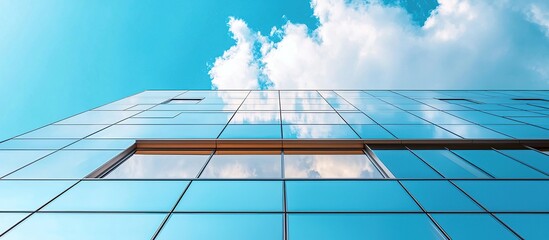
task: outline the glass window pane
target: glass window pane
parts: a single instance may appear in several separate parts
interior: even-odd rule
[[[396,181],[286,181],[287,207],[288,211],[299,211],[314,212],[323,211],[356,212],[361,211],[368,212],[373,212],[377,211],[384,212],[399,212],[404,211],[409,212],[420,211],[419,207]]]
[[[114,139],[84,139],[74,143],[64,149],[79,149],[110,150],[123,150],[128,148],[136,142],[134,140]]]
[[[268,155],[258,155],[252,153],[251,155],[246,155],[215,154],[209,162],[200,177],[203,178],[276,178],[281,178],[281,158],[280,154]]]
[[[419,181],[401,181],[404,186],[414,197],[425,210],[430,212],[434,212],[438,211],[443,212],[459,211],[474,212],[483,212],[482,208],[481,208],[462,192],[450,183],[447,181],[428,181],[423,180]]]
[[[193,181],[183,196],[176,208],[176,211],[207,211],[228,212],[235,211],[239,212],[250,211],[254,212],[261,211],[282,211],[283,191],[281,181]]]
[[[351,126],[358,134],[362,139],[395,139],[395,137],[385,129],[378,125],[351,125]]]
[[[67,150],[65,151],[59,151],[40,160],[5,177],[8,178],[83,178],[113,158],[120,153],[120,151],[108,150],[96,150],[92,151],[88,150]]]
[[[407,150],[374,150],[375,155],[379,158],[384,165],[391,171],[396,178],[441,178],[441,176],[432,169],[409,151]]]
[[[336,113],[314,112],[282,112],[282,123],[285,124],[345,124],[342,118]]]
[[[192,155],[188,154],[174,155],[160,155],[138,154],[133,155],[106,175],[105,178],[154,178],[195,178],[208,159],[210,155]]]
[[[31,132],[18,137],[19,138],[83,138],[108,126],[109,125],[48,125],[48,126],[35,130]]]
[[[231,124],[226,127],[223,131],[219,138],[222,139],[281,139],[281,125],[235,125]]]
[[[380,124],[428,124],[430,123],[418,117],[404,111],[392,111],[384,110],[382,111],[366,111],[367,115],[371,118],[376,122]]]
[[[56,150],[68,145],[74,142],[74,139],[12,139],[7,141],[0,143],[0,149],[17,150],[27,150],[31,149],[36,150]]]
[[[94,180],[80,182],[45,207],[42,211],[164,211],[169,212],[173,208],[189,182],[187,181],[122,181]]]
[[[449,132],[437,126],[433,125],[383,125],[384,129],[385,128],[393,134],[400,139],[460,139],[460,137]]]
[[[138,111],[88,111],[69,118],[56,123],[57,124],[113,124],[129,117],[138,113]]]
[[[532,150],[499,150],[504,154],[513,158],[521,162],[529,165],[549,175],[549,156],[545,154]]]
[[[463,180],[454,182],[478,202],[490,211],[497,212],[549,212],[549,181],[528,181],[522,180],[512,181],[508,180],[490,181],[481,181]]]
[[[391,240],[410,239],[445,239],[444,235],[441,233],[425,214],[289,214],[288,219],[288,223],[289,239],[296,240],[306,240],[310,239],[321,240],[343,239],[348,240],[379,239]]]
[[[347,125],[282,125],[283,133],[283,138],[286,139],[358,139],[358,135]]]
[[[409,113],[411,113],[434,124],[471,124],[471,123],[467,121],[449,114],[445,113],[441,111],[412,111]]]
[[[474,123],[483,125],[484,124],[519,124],[518,122],[497,116],[492,115],[479,111],[449,111],[447,112],[451,114]]]
[[[173,239],[193,239],[210,240],[227,239],[250,240],[279,240],[283,239],[283,218],[282,214],[179,214],[177,213],[172,215],[165,225],[156,239],[158,240]]]
[[[518,233],[522,238],[527,239],[537,239],[541,240],[546,239],[549,234],[549,228],[546,226],[549,226],[549,214],[496,214],[496,216],[504,222],[508,226]]]
[[[351,124],[377,124],[367,116],[365,114],[361,113],[346,112],[342,112],[340,113],[339,113],[344,119],[346,123]]]
[[[23,180],[19,181],[0,181],[0,211],[34,211],[71,186],[76,181],[50,181],[46,180],[36,181]]]
[[[497,178],[543,178],[547,176],[523,164],[493,150],[454,150],[454,152],[485,171]]]
[[[284,157],[285,178],[290,178],[384,178],[370,160],[364,154],[350,155],[334,155],[330,154],[318,155],[314,155],[310,154],[306,155],[294,155],[286,154]]]
[[[0,235],[21,220],[30,213],[0,213]]]
[[[115,214],[107,213],[36,213],[26,220],[4,235],[1,239],[30,239],[83,240],[108,239],[146,240],[151,239],[157,229],[167,214],[144,213],[119,213]]]
[[[492,130],[483,127],[479,125],[438,125],[453,133],[467,139],[508,139],[511,137],[496,132]]]
[[[461,239],[465,240],[474,239],[518,239],[515,235],[499,222],[490,215],[488,214],[432,214],[432,216],[441,226],[448,235],[453,239],[459,240]]]
[[[280,113],[278,112],[248,112],[238,111],[233,117],[230,122],[230,124],[280,124]]]
[[[89,137],[92,138],[118,138],[141,139],[179,139],[183,138],[198,139],[215,139],[219,134],[225,125],[114,125]]]
[[[39,151],[41,150],[36,151],[14,150],[2,150],[0,153],[0,178],[7,174],[8,174],[24,166],[45,156],[53,152],[51,151]]]
[[[549,130],[529,125],[483,125],[486,127],[502,133],[515,138],[520,139],[546,139],[549,135]]]
[[[413,150],[413,152],[447,178],[492,178],[486,174],[479,169],[469,163],[448,150]]]

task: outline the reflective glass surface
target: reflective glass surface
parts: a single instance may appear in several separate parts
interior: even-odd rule
[[[413,152],[444,176],[446,178],[490,178],[490,176],[485,173],[481,170],[471,164],[450,151],[446,150],[413,150]]]
[[[282,124],[345,124],[342,118],[336,113],[314,112],[282,112]]]
[[[304,240],[308,239],[323,240],[343,239],[350,240],[375,239],[392,239],[396,240],[405,239],[445,239],[444,235],[435,226],[426,215],[422,214],[289,214],[288,219],[288,223],[289,239],[296,240]]]
[[[63,151],[59,151],[46,157],[15,172],[5,177],[8,178],[82,178],[86,176],[120,153],[119,151],[113,150],[97,150],[93,151],[87,150],[67,150]]]
[[[246,112],[238,111],[233,117],[230,122],[230,124],[280,124],[280,113],[278,112]]]
[[[123,150],[128,148],[136,142],[134,140],[114,139],[83,139],[72,144],[66,147],[66,149],[92,149],[99,150],[106,149],[104,150],[116,149]]]
[[[228,125],[223,131],[219,138],[222,139],[281,139],[281,125]]]
[[[545,173],[545,174],[549,174],[549,155],[533,150],[500,150],[500,152],[510,157],[523,163],[533,167]]]
[[[115,138],[144,139],[154,139],[187,138],[208,139],[216,138],[224,127],[224,125],[115,125],[93,135],[89,138]]]
[[[36,181],[23,180],[19,181],[4,181],[0,181],[0,211],[34,211],[71,186],[75,181],[44,180]]]
[[[183,214],[175,213],[170,218],[156,239],[158,240],[173,239],[190,239],[213,240],[227,239],[250,240],[278,240],[283,239],[283,218],[282,214]]]
[[[534,126],[526,125],[483,125],[486,127],[502,133],[509,136],[519,139],[547,139],[549,135],[549,130],[542,128]]]
[[[439,125],[443,128],[451,132],[464,138],[471,139],[509,139],[510,137],[478,125]]]
[[[248,211],[257,212],[262,212],[282,211],[283,203],[283,190],[281,181],[193,181],[183,196],[183,197],[174,211],[180,211],[203,212],[207,211],[224,212],[244,212]]]
[[[549,181],[530,181],[524,180],[510,181],[481,181],[464,180],[454,182],[473,198],[490,211],[499,212],[548,212],[549,210]]]
[[[340,113],[339,113],[346,123],[351,124],[377,124],[367,116],[365,114],[357,112],[358,113],[352,112],[342,112]]]
[[[106,125],[50,125],[30,132],[18,137],[19,138],[81,138],[85,137],[108,126]]]
[[[0,234],[4,233],[6,231],[11,227],[28,215],[30,213],[0,213]]]
[[[200,177],[203,178],[281,178],[281,158],[280,154],[274,155],[244,155],[246,154],[238,155],[227,155],[215,154],[209,162]]]
[[[335,139],[357,139],[358,135],[347,125],[283,125],[282,127],[284,139],[328,139],[326,138]]]
[[[45,156],[53,152],[51,151],[44,151],[36,150],[32,151],[28,150],[0,150],[0,178],[5,175],[10,173],[24,166]]]
[[[403,139],[459,139],[460,137],[445,130],[437,126],[431,125],[384,125],[382,126],[398,138]]]
[[[122,120],[138,113],[137,111],[88,111],[61,121],[60,121],[55,124],[113,124]]]
[[[160,225],[166,214],[161,214],[149,213],[145,214],[133,213],[119,213],[115,214],[109,213],[38,213],[33,215],[10,231],[3,236],[2,239],[41,239],[72,240],[77,239],[81,240],[110,239],[144,240],[151,239],[157,229]]]
[[[351,125],[351,126],[356,133],[363,139],[395,139],[395,137],[389,132],[379,125]]]
[[[0,143],[0,149],[7,150],[56,150],[62,148],[75,141],[75,139],[13,139]]]
[[[348,212],[415,212],[421,210],[412,199],[396,181],[286,181],[287,207],[288,211],[311,212],[323,212],[327,211]]]
[[[549,228],[546,227],[549,226],[549,214],[495,214],[500,219],[507,225],[525,239],[541,240],[546,239],[549,234]]]
[[[286,178],[384,178],[370,160],[363,154],[352,155],[348,154],[344,155],[331,155],[329,154],[317,155],[313,154],[301,155],[296,155],[286,154],[284,157],[284,169]]]
[[[489,214],[432,214],[432,216],[441,226],[447,234],[449,234],[452,239],[460,240],[461,239],[465,240],[474,239],[520,239],[510,231],[502,224]]]
[[[402,183],[404,186],[414,197],[425,210],[429,212],[450,212],[454,211],[469,212],[483,212],[482,208],[481,208],[462,192],[449,182],[447,181],[427,181],[423,180],[421,181],[403,181]]]
[[[40,211],[162,211],[169,212],[174,206],[188,184],[188,181],[120,181],[99,180],[97,181],[82,181],[77,184],[45,207]]]
[[[160,155],[138,154],[133,155],[106,175],[105,178],[123,178],[147,178],[151,179],[160,178],[193,178],[197,177],[200,171],[208,159],[210,155],[188,155],[184,154],[178,155]]]
[[[547,176],[523,164],[493,150],[454,150],[454,152],[465,159],[493,176],[497,178],[543,178]]]
[[[395,177],[400,178],[441,178],[441,176],[409,151],[407,150],[374,150],[374,153],[391,172]]]

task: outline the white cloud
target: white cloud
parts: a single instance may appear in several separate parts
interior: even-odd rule
[[[439,5],[422,27],[413,23],[405,9],[372,2],[333,0],[313,0],[311,5],[319,22],[318,28],[310,30],[306,25],[289,22],[271,32],[270,36],[264,36],[249,29],[243,20],[230,19],[229,27],[237,43],[217,59],[210,71],[213,86],[220,88],[259,88],[263,79],[268,79],[274,88],[282,89],[339,88],[447,89],[488,88],[547,88],[549,84],[549,4],[533,0],[525,1],[439,0]],[[260,50],[254,51],[254,44],[261,46]]]

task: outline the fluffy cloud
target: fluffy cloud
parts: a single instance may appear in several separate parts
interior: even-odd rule
[[[395,6],[389,6],[374,1],[312,0],[311,5],[320,24],[314,29],[309,29],[306,25],[289,22],[278,28],[274,27],[270,35],[265,36],[248,28],[244,21],[230,18],[229,29],[237,43],[215,61],[209,73],[215,88],[260,88],[271,87],[281,89],[363,88],[420,89],[516,88],[525,89],[547,88],[549,84],[549,5],[541,0],[492,1],[472,0],[439,0],[439,5],[422,27],[413,22],[405,9]]]

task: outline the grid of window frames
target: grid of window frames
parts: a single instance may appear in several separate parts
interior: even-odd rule
[[[23,134],[0,143],[0,239],[316,239],[546,239],[549,234],[549,157],[545,150],[526,147],[508,149],[496,146],[487,148],[415,147],[404,143],[416,140],[459,141],[492,140],[496,141],[549,140],[549,91],[147,91]],[[85,178],[91,173],[108,163],[141,139],[261,139],[400,140],[403,144],[390,148],[373,145],[366,151],[343,152],[280,150],[238,152],[221,150],[189,150],[175,154],[136,153],[120,161],[100,178]]]

